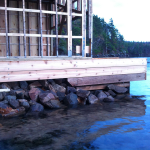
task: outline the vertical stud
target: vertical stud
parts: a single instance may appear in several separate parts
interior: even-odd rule
[[[56,44],[55,42],[56,46],[55,44],[55,49],[57,57],[58,57],[58,19],[57,6],[57,0],[55,0],[55,9],[56,13],[55,18],[55,24],[56,38]]]

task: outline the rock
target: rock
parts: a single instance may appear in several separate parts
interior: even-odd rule
[[[111,84],[106,87],[110,90],[116,91],[114,92],[118,93],[125,93],[129,90],[127,88],[118,86]]]
[[[11,87],[6,83],[4,83],[0,85],[0,89],[11,89]]]
[[[115,101],[113,97],[112,96],[108,96],[108,97],[103,99],[104,102],[114,102]]]
[[[29,103],[30,107],[32,105],[35,105],[37,102],[33,100],[30,100]]]
[[[78,104],[77,95],[73,93],[68,94],[65,98],[64,101],[64,103],[67,105],[73,105]]]
[[[102,91],[100,91],[100,92],[97,97],[98,97],[98,99],[102,101],[104,98],[107,98],[107,95]]]
[[[79,103],[79,104],[86,105],[87,99],[87,98],[78,97],[77,99]]]
[[[3,93],[1,91],[0,93],[0,101],[2,101],[4,97]]]
[[[73,87],[68,86],[67,89],[67,94],[72,93],[70,92],[75,93],[76,93],[76,89]]]
[[[24,96],[25,99],[29,100],[30,99],[29,92],[30,91],[25,91]]]
[[[26,110],[30,108],[30,106],[27,100],[23,99],[18,99],[20,106],[23,106]]]
[[[0,102],[3,102],[1,103],[8,104],[8,101],[6,100],[4,100]]]
[[[77,92],[77,96],[84,98],[88,97],[90,93],[90,91],[82,90],[78,90]]]
[[[17,99],[24,99],[24,97],[25,91],[21,89],[19,89],[15,90],[15,91]]]
[[[14,90],[10,90],[10,92],[3,92],[4,96],[9,96],[7,95],[16,96],[16,94]]]
[[[66,92],[66,88],[57,84],[56,84],[54,85],[53,86],[54,90],[55,88],[56,94],[57,92],[61,92],[65,93]]]
[[[117,95],[116,95],[115,99],[120,99],[118,100],[123,99],[127,96],[124,94],[119,94]]]
[[[25,108],[24,107],[20,107],[17,109],[13,109],[6,104],[0,102],[0,113],[2,116],[3,117],[12,117],[21,115],[25,113]]]
[[[99,96],[97,95],[103,90],[96,90],[94,93],[95,96]]]
[[[49,90],[55,92],[56,94],[56,91],[55,90],[51,84],[49,84],[48,87]]]
[[[55,100],[56,99],[54,95],[51,93],[40,93],[39,96],[40,102],[43,104],[51,100]]]
[[[40,103],[35,102],[35,104],[31,105],[30,110],[32,112],[42,112],[44,109],[43,105],[39,104]]]
[[[87,103],[89,104],[93,104],[97,102],[98,102],[99,99],[94,95],[92,94],[91,93],[88,97]]]
[[[56,99],[58,99],[58,95],[54,92],[51,90],[50,89],[49,93],[52,93]]]
[[[67,88],[67,84],[63,83],[60,85],[64,87]]]
[[[108,92],[112,97],[113,95],[113,97],[117,95],[111,90],[108,90]]]
[[[59,102],[61,101],[55,100],[51,100],[44,105],[50,108],[56,108],[54,109],[59,108],[64,108],[64,106]]]
[[[7,95],[6,97],[5,95],[5,100],[9,101],[10,100],[16,100],[16,96]]]
[[[53,85],[57,84],[53,81],[55,80],[50,79],[46,80],[52,85]]]
[[[110,96],[110,93],[105,91],[103,92],[108,96]]]
[[[20,107],[18,106],[20,106],[18,101],[14,99],[9,99],[8,102],[8,104],[13,108],[15,109]]]
[[[29,92],[30,99],[33,100],[37,101],[38,99],[39,94],[43,91],[38,88],[32,88]]]
[[[65,96],[65,93],[61,92],[57,92],[57,95],[60,102],[64,100]]]
[[[29,85],[30,89],[39,87],[43,87],[42,86],[38,81],[36,81],[34,82]]]
[[[55,79],[54,81],[55,83],[60,85],[61,84],[62,84],[63,79]]]
[[[40,80],[39,82],[42,86],[43,87],[46,89],[48,89],[49,83],[47,80]]]
[[[11,82],[9,83],[8,83],[12,90],[13,89],[15,90],[20,89],[19,84],[18,82]]]
[[[21,81],[19,82],[21,89],[27,90],[25,89],[28,89],[28,83],[25,81]]]

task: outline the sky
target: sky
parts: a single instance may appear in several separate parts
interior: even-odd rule
[[[93,0],[93,13],[101,18],[105,18],[103,19],[108,23],[111,17],[113,19],[114,23],[115,26],[124,37],[125,40],[130,41],[150,41],[150,0]]]

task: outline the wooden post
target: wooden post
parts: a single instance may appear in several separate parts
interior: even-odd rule
[[[56,46],[55,44],[55,49],[57,57],[58,57],[58,20],[57,7],[57,0],[55,0],[55,9],[56,13],[55,18],[55,24],[56,38],[56,44],[55,42]]]
[[[6,38],[6,55],[8,58],[8,32],[7,19],[7,0],[5,0],[5,24]]]
[[[89,40],[91,53],[91,57],[93,57],[92,46],[93,48],[93,13],[92,4],[92,0],[88,0],[88,24],[89,36]]]
[[[38,19],[37,17],[38,30],[38,34],[40,34],[40,14],[38,13],[37,15]],[[40,56],[40,37],[38,37],[38,56]],[[39,5],[40,5],[38,0],[38,8],[36,9],[39,9]]]
[[[85,57],[85,53],[86,39],[86,0],[82,0],[82,57]]]
[[[68,15],[67,16],[68,30],[68,57],[72,57],[72,1],[68,0],[67,3],[67,11]]]
[[[40,29],[41,39],[40,44],[41,48],[40,49],[41,57],[43,57],[43,44],[42,31],[42,2],[41,1],[43,0],[40,0],[40,4],[39,2],[40,6]]]
[[[9,56],[11,56],[10,49],[10,37],[8,35],[8,50]],[[8,25],[8,34],[9,32],[9,10],[7,13]],[[7,7],[9,7],[9,0],[7,0]]]
[[[25,0],[22,0],[23,6],[23,25],[24,39],[24,55],[26,59],[26,32],[25,19]]]
[[[19,56],[21,56],[20,49],[20,35],[18,38],[18,50]],[[19,14],[20,14],[18,10],[18,33],[20,33],[20,21]],[[19,8],[19,0],[17,0],[17,8]]]
[[[29,11],[28,13],[28,17],[27,15],[28,19],[28,32],[30,35],[30,24]],[[29,43],[28,47],[29,49],[29,56],[31,56],[30,43],[30,37],[28,37]],[[29,2],[27,2],[27,7],[29,10]]]
[[[77,0],[77,10],[80,11],[81,9],[81,0]]]
[[[48,14],[46,14],[46,30],[47,36],[49,34],[48,25]],[[49,56],[49,38],[48,37],[46,38],[47,42],[47,56]],[[47,5],[47,10],[49,10],[49,5]]]

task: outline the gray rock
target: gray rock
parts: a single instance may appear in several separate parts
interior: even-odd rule
[[[54,88],[56,92],[61,92],[66,93],[66,88],[57,84],[56,84],[52,86],[54,87],[52,88]]]
[[[13,99],[9,99],[8,102],[9,105],[13,108],[15,109],[20,107],[18,106],[20,106],[18,101]]]
[[[117,94],[115,98],[115,99],[119,99],[120,100],[125,98],[127,96],[124,94]]]
[[[77,92],[77,96],[84,98],[87,98],[89,96],[90,92],[91,91],[82,90],[78,90]]]
[[[20,89],[19,84],[18,82],[11,82],[9,83],[8,83],[12,90],[13,89],[15,90]]]
[[[43,92],[38,88],[32,88],[29,92],[30,99],[33,100],[37,101],[40,93]]]
[[[60,85],[61,84],[62,84],[63,79],[55,79],[54,81],[55,83]]]
[[[24,97],[25,91],[21,89],[19,89],[15,90],[15,91],[17,99],[24,99]]]
[[[96,90],[94,93],[95,96],[99,96],[97,95],[103,90]]]
[[[25,81],[21,81],[19,82],[21,89],[27,90],[25,89],[28,89],[28,83]]]
[[[70,92],[75,93],[77,92],[75,88],[73,87],[68,86],[67,89],[67,94],[72,93]]]
[[[36,102],[35,104],[31,105],[30,110],[32,112],[42,112],[44,109],[43,105],[40,104]]]
[[[97,97],[98,97],[98,99],[102,101],[104,98],[107,98],[107,95],[102,91],[100,91],[100,92]]]
[[[6,83],[4,83],[0,85],[0,89],[11,89],[11,87]]]
[[[4,100],[0,102],[3,102],[1,103],[8,104],[8,101],[6,100]]]
[[[16,96],[8,95],[6,97],[5,95],[5,100],[9,101],[10,100],[16,100]]]
[[[18,99],[20,106],[22,106],[26,109],[29,109],[30,107],[30,106],[27,100],[23,99]]]
[[[87,98],[78,97],[77,99],[79,104],[86,105],[87,99]]]
[[[117,95],[111,90],[108,90],[108,92],[112,97],[113,95],[113,97]]]
[[[115,100],[112,96],[108,96],[108,97],[103,99],[104,102],[114,102]]]
[[[4,96],[2,92],[0,92],[0,100],[1,102],[4,98]]]
[[[55,80],[50,79],[46,80],[52,85],[53,85],[57,84],[53,81]]]
[[[127,88],[118,86],[111,84],[106,87],[110,90],[116,91],[114,92],[118,93],[125,93],[129,90]]]
[[[30,100],[29,103],[30,107],[32,105],[35,105],[37,102],[33,100]]]
[[[110,96],[110,93],[105,91],[103,92],[108,96]]]
[[[38,81],[36,81],[34,82],[29,85],[30,89],[39,87],[43,87],[42,86]]]
[[[74,105],[78,104],[77,95],[73,93],[68,94],[65,98],[64,101],[64,103],[67,105]]]
[[[43,87],[46,89],[48,89],[49,83],[47,80],[40,80],[39,82],[42,86]]]
[[[88,100],[87,103],[89,104],[93,104],[99,101],[98,100],[98,99],[95,95],[91,94],[88,96]]]
[[[44,105],[50,108],[56,109],[59,108],[64,108],[64,106],[59,102],[61,101],[55,100],[51,100],[47,102],[44,104]]]
[[[59,101],[63,101],[65,97],[65,93],[61,92],[57,92],[57,94]]]

